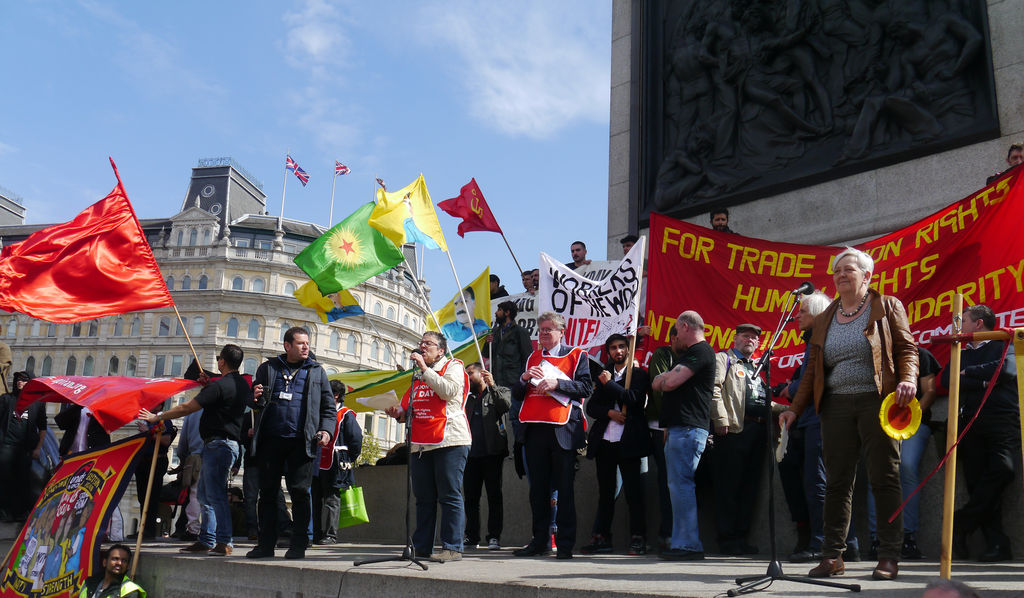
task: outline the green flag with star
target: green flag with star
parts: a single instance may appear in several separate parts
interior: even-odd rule
[[[316,283],[323,296],[356,286],[371,277],[395,266],[405,260],[402,252],[382,234],[368,224],[368,220],[375,207],[375,202],[368,202],[317,239],[294,258],[294,262]]]

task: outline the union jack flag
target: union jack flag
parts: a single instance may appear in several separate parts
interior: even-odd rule
[[[286,169],[291,170],[305,187],[308,182],[310,177],[288,154],[286,157]]]
[[[335,176],[344,175],[350,173],[350,169],[345,165],[337,161],[336,160]]]

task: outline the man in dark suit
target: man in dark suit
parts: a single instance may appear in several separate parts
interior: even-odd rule
[[[565,322],[562,316],[553,312],[544,312],[537,319],[540,348],[531,355],[527,362],[527,369],[512,388],[513,397],[522,403],[518,416],[517,440],[525,445],[525,460],[529,478],[533,536],[530,543],[515,552],[515,556],[533,556],[547,553],[549,526],[551,519],[551,490],[558,490],[559,500],[556,521],[558,529],[556,537],[557,559],[571,559],[576,537],[576,516],[574,494],[575,454],[585,443],[582,404],[591,394],[593,387],[587,356],[583,350],[562,344]]]

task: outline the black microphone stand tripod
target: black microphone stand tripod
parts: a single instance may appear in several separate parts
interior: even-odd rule
[[[813,286],[805,282],[800,288],[791,292],[783,309],[783,313],[772,336],[768,348],[762,355],[756,366],[753,376],[755,380],[763,370],[765,374],[765,387],[769,402],[769,414],[765,421],[767,450],[768,523],[769,531],[770,560],[765,575],[736,578],[736,583],[739,587],[728,590],[727,595],[732,596],[766,590],[776,580],[845,589],[855,592],[860,592],[861,588],[859,584],[847,584],[826,580],[807,577],[797,577],[784,574],[777,552],[776,541],[776,533],[774,487],[774,456],[773,419],[770,408],[770,360],[775,346],[785,326],[791,319],[793,313],[799,304],[797,295],[813,292]],[[758,587],[768,582],[764,587]]]
[[[356,561],[352,564],[357,567],[362,565],[375,563],[408,561],[419,566],[424,571],[429,567],[416,556],[411,536],[410,525],[411,469],[411,428],[413,416],[412,398],[411,395],[409,407],[405,412],[405,447],[407,456],[406,471],[406,476],[405,529],[406,544],[400,556],[384,557]]]

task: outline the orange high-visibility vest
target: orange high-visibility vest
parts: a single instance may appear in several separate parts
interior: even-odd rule
[[[549,394],[540,391],[530,383],[518,417],[521,423],[546,423],[563,425],[568,422],[573,404],[572,400],[568,405],[563,405]],[[532,367],[539,366],[542,360],[549,362],[572,379],[581,358],[586,358],[584,350],[574,347],[568,354],[562,357],[542,356],[542,351],[538,350],[531,354],[527,362],[527,370]]]
[[[402,406],[408,414],[411,396],[413,423],[410,434],[411,443],[426,445],[439,445],[443,443],[448,420],[447,413],[447,401],[442,398],[424,381],[420,379],[415,379],[412,385],[403,397]],[[464,407],[469,390],[469,379],[464,369],[464,385],[461,401],[463,410],[460,414],[465,419]],[[438,373],[442,378],[452,362],[464,363],[460,360],[450,359]]]

